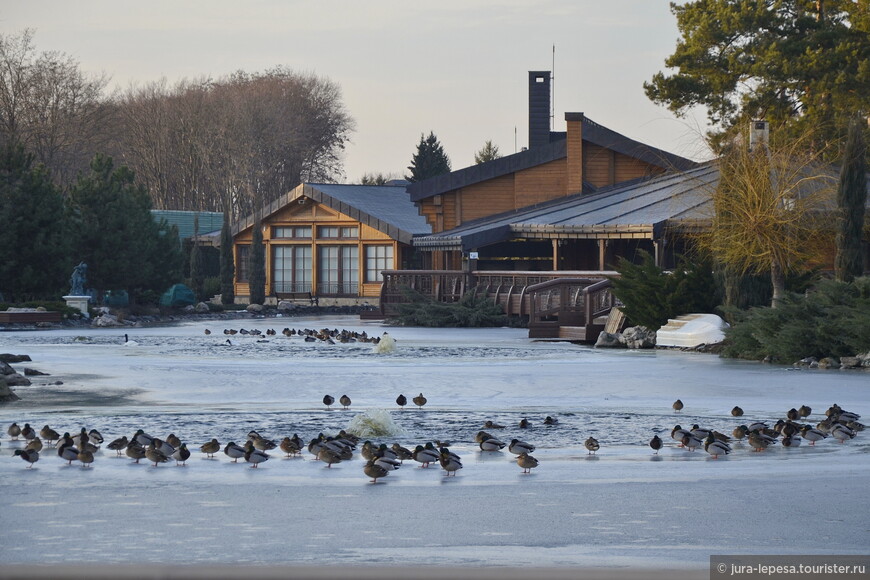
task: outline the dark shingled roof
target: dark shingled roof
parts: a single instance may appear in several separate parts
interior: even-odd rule
[[[673,172],[604,188],[593,194],[577,194],[530,207],[469,222],[451,230],[431,235],[419,237],[414,240],[415,247],[430,249],[460,249],[466,251],[519,237],[546,238],[588,238],[623,233],[638,233],[656,237],[667,222],[705,220],[712,216],[711,193],[718,183],[719,173],[715,163],[709,162],[684,172]]]
[[[431,233],[431,227],[412,202],[404,185],[382,185],[306,184],[299,186],[268,205],[260,214],[249,216],[232,226],[234,234],[252,226],[257,217],[263,219],[279,211],[289,204],[296,203],[300,197],[306,197],[342,213],[376,229],[403,243],[410,244],[412,236]]]
[[[408,189],[414,202],[439,194],[516,172],[567,157],[566,133],[551,133],[551,137],[557,139],[548,144],[438,176],[419,182],[411,184]],[[669,170],[685,170],[697,166],[696,162],[667,152],[631,139],[594,122],[581,113],[566,113],[566,120],[581,120],[583,140]],[[584,182],[584,194],[589,191]]]

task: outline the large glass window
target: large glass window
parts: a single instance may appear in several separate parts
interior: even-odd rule
[[[249,270],[249,257],[250,245],[240,245],[236,247],[236,260],[235,267],[237,282],[244,283],[248,282]]]
[[[359,259],[357,246],[318,246],[319,267],[318,274],[318,294],[347,295],[358,295],[358,283]]]
[[[287,227],[274,227],[272,231],[272,238],[291,239],[310,239],[312,234],[312,226],[289,226]]]
[[[341,227],[337,226],[318,226],[318,239],[335,239],[339,238],[344,239],[353,239],[358,238],[358,227],[354,226],[345,226]]]
[[[381,271],[386,270],[393,269],[393,245],[369,245],[365,247],[365,282],[383,282]]]
[[[272,262],[273,272],[273,290],[277,293],[311,292],[312,264],[312,254],[310,246],[294,245],[275,245],[273,249],[273,258]]]

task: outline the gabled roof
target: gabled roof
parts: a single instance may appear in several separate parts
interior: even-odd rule
[[[411,184],[408,189],[414,202],[449,191],[513,173],[567,157],[567,148],[566,133],[551,133],[552,141],[548,144],[523,151],[484,163],[472,166]],[[566,119],[573,120],[578,119],[582,121],[582,137],[584,141],[639,159],[650,164],[669,169],[684,170],[696,166],[696,162],[636,141],[609,129],[589,119],[581,113],[566,113]],[[584,193],[588,192],[586,183],[584,183]]]
[[[169,225],[175,225],[178,229],[180,239],[184,240],[193,237],[194,233],[194,220],[198,217],[198,235],[201,236],[221,230],[223,222],[223,212],[169,210],[151,210],[152,215],[157,219],[165,219]]]
[[[412,202],[404,185],[381,185],[305,184],[300,185],[271,203],[259,214],[249,216],[235,224],[233,228],[233,235],[252,226],[257,219],[265,219],[304,197],[315,201],[361,222],[405,244],[410,244],[412,236],[431,233],[431,227]]]
[[[715,162],[709,162],[684,172],[673,172],[604,188],[593,194],[577,194],[522,209],[472,221],[451,230],[414,239],[415,247],[430,249],[459,249],[466,251],[515,238],[527,237],[542,238],[572,238],[605,237],[609,234],[640,234],[656,237],[667,222],[687,220],[692,221],[707,219],[712,215],[711,193],[718,183],[719,172]]]

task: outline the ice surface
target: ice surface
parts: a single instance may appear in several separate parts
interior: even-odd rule
[[[23,400],[0,407],[0,474],[5,485],[1,499],[0,563],[179,563],[495,566],[545,566],[707,567],[709,554],[863,554],[870,544],[869,438],[863,433],[842,445],[831,439],[793,449],[777,446],[759,454],[738,442],[732,454],[715,461],[702,451],[679,450],[669,436],[673,426],[698,424],[728,433],[737,425],[758,419],[773,423],[792,407],[811,405],[815,424],[832,402],[866,416],[870,411],[870,374],[861,371],[799,370],[672,351],[602,351],[570,344],[529,341],[524,330],[387,328],[353,318],[324,317],[245,320],[114,330],[82,329],[0,333],[0,351],[31,355],[29,366],[51,374],[15,391]],[[297,433],[303,440],[347,428],[358,414],[388,411],[397,434],[375,441],[410,446],[434,439],[450,441],[465,467],[449,479],[437,465],[423,470],[410,461],[375,485],[368,482],[360,456],[327,468],[306,451],[301,458],[285,458],[276,450],[256,470],[222,455],[208,460],[197,448],[208,439],[244,441],[251,428],[275,440]],[[11,421],[72,432],[97,427],[107,440],[142,429],[161,438],[174,431],[194,452],[187,466],[136,464],[103,447],[91,469],[67,465],[49,449],[32,469],[11,453],[24,445],[4,434]],[[397,341],[394,352],[380,353],[369,344],[311,344],[279,333],[284,328],[345,328],[379,336],[385,329]],[[506,442],[515,437],[535,444],[540,466],[524,476],[509,452],[481,453],[473,437],[488,419],[507,426],[492,433]],[[232,336],[228,345],[222,328],[278,329],[277,337]],[[325,409],[324,394],[351,396],[350,410]],[[581,443],[590,435],[601,441],[601,451],[589,456]],[[666,441],[658,457],[646,444],[655,432]],[[430,401],[421,411],[409,400],[421,391]],[[403,411],[394,402],[401,392],[410,402]],[[679,415],[670,406],[677,397],[686,405]],[[738,420],[729,413],[738,404],[747,414]],[[542,424],[546,415],[560,419],[556,426]],[[123,346],[125,331],[137,346]],[[524,417],[532,424],[527,430],[517,427]]]

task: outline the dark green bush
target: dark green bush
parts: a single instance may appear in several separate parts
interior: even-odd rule
[[[403,292],[408,302],[399,305],[399,315],[389,322],[401,326],[442,327],[496,327],[508,325],[507,317],[499,306],[492,300],[482,295],[478,296],[473,292],[466,293],[460,300],[454,303],[447,303],[436,301],[409,288],[404,288]]]
[[[734,325],[726,331],[726,343],[722,353],[726,357],[760,360],[767,358],[774,362],[789,364],[806,357],[851,356],[870,351],[870,277],[861,277],[848,284],[831,280],[820,281],[807,295],[788,293],[777,308],[757,307],[741,313],[735,313]]]

